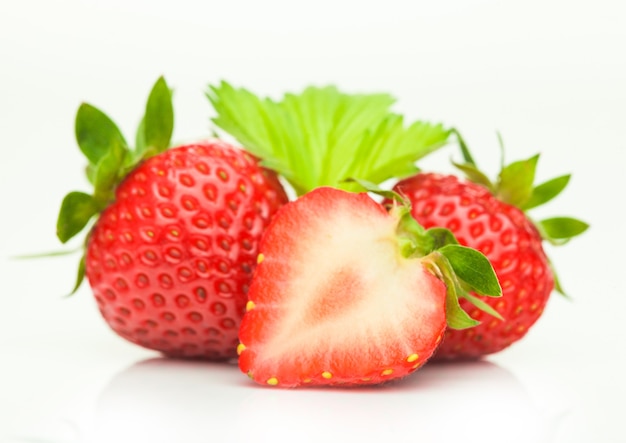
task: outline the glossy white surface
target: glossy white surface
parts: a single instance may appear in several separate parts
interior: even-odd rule
[[[0,132],[2,139],[0,172],[0,442],[84,442],[325,441],[520,442],[581,443],[626,441],[623,419],[626,394],[623,319],[626,303],[623,275],[623,198],[626,169],[626,62],[624,58],[626,6],[620,1],[411,1],[361,2],[321,0],[310,4],[283,0],[227,2],[87,0],[37,1],[0,3]],[[286,391],[256,387],[235,366],[167,361],[119,339],[104,325],[85,286],[72,300],[59,298],[71,285],[77,256],[26,262],[10,259],[14,255],[60,249],[53,232],[58,206],[66,191],[87,188],[82,173],[83,161],[73,139],[73,117],[80,102],[86,100],[109,112],[127,134],[132,134],[151,83],[162,73],[175,89],[176,140],[187,140],[208,135],[209,106],[202,94],[207,84],[223,78],[262,93],[277,94],[309,84],[335,83],[348,90],[389,91],[398,98],[397,109],[410,117],[444,121],[461,129],[483,167],[493,173],[498,163],[497,129],[503,134],[509,161],[541,152],[539,180],[570,172],[574,178],[565,194],[535,214],[539,217],[566,214],[590,221],[592,230],[561,249],[549,249],[573,302],[553,296],[542,318],[521,343],[480,363],[426,367],[402,382],[374,389]],[[422,163],[422,167],[445,169],[452,149]]]

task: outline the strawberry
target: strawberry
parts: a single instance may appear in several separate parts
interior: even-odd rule
[[[262,238],[258,265],[250,288],[247,309],[240,328],[239,365],[241,370],[262,385],[289,387],[321,385],[337,385],[348,386],[380,383],[404,377],[423,365],[433,353],[446,330],[446,326],[465,328],[475,324],[459,307],[458,297],[474,298],[465,291],[465,287],[498,297],[500,289],[492,269],[485,257],[476,251],[457,245],[449,231],[437,229],[426,231],[412,219],[408,206],[395,204],[388,211],[365,193],[353,193],[329,187],[320,187],[280,208]]]
[[[168,149],[173,123],[170,91],[162,77],[155,85],[149,97],[145,115],[138,133],[136,150],[130,150],[116,125],[100,111],[84,103],[79,109],[76,120],[76,132],[79,146],[89,160],[88,176],[94,185],[94,193],[72,192],[65,197],[58,219],[57,234],[64,243],[91,223],[75,290],[86,275],[102,316],[114,331],[131,342],[176,357],[215,359],[226,359],[236,356],[238,326],[245,309],[248,289],[256,263],[259,239],[273,214],[288,199],[275,175],[261,167],[256,159],[246,152],[219,140],[209,140]]]
[[[535,222],[524,212],[556,197],[567,186],[570,176],[564,175],[537,186],[533,185],[538,155],[503,167],[496,183],[492,183],[477,167],[464,141],[459,137],[465,163],[456,165],[467,174],[468,180],[462,180],[455,176],[432,173],[421,173],[398,182],[393,189],[411,201],[414,218],[427,228],[438,226],[449,228],[461,244],[482,251],[492,264],[503,290],[503,297],[498,299],[480,297],[498,312],[503,318],[487,317],[480,310],[472,309],[464,299],[460,305],[469,311],[474,319],[481,321],[480,325],[466,331],[448,330],[436,354],[437,359],[478,358],[504,349],[522,338],[541,315],[553,289],[563,292],[541,242],[545,240],[558,245],[587,230],[587,223],[568,217],[558,217]]]

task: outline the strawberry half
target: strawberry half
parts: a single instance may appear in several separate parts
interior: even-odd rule
[[[524,212],[545,203],[558,195],[568,183],[570,176],[564,175],[538,185],[533,185],[538,155],[504,166],[496,182],[492,183],[477,167],[463,139],[458,135],[465,163],[456,165],[467,174],[468,180],[463,180],[453,175],[422,173],[400,181],[394,189],[412,202],[412,216],[425,227],[443,226],[451,230],[461,244],[482,251],[491,262],[503,289],[503,296],[499,299],[483,298],[484,302],[494,308],[503,318],[487,317],[463,300],[460,305],[468,310],[474,319],[481,321],[480,325],[466,331],[448,330],[444,340],[436,354],[437,359],[453,359],[476,358],[503,350],[523,337],[540,317],[553,289],[563,292],[542,244],[544,240],[558,246],[587,230],[588,224],[569,217],[556,217],[535,222]]]
[[[424,364],[434,352],[448,326],[465,328],[475,324],[459,307],[458,298],[468,295],[464,288],[495,296],[501,291],[489,262],[478,252],[458,245],[448,231],[440,229],[425,231],[409,214],[410,208],[397,203],[388,210],[364,193],[353,193],[321,186],[279,209],[262,239],[258,265],[248,296],[247,312],[240,327],[239,368],[259,384],[286,387],[321,385],[348,385],[376,384],[406,376]]]
[[[236,356],[237,331],[245,309],[248,288],[256,262],[259,239],[273,214],[288,199],[275,174],[261,167],[256,159],[242,150],[218,140],[210,140],[168,149],[173,124],[170,91],[163,79],[159,79],[149,97],[145,115],[138,133],[136,150],[131,150],[114,123],[96,108],[83,103],[77,114],[76,129],[79,146],[89,160],[88,176],[94,185],[94,193],[71,192],[63,200],[56,232],[63,243],[91,224],[75,290],[86,275],[103,318],[114,331],[131,342],[176,357],[214,359],[226,359]]]

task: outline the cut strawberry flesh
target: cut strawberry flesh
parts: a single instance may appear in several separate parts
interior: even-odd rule
[[[249,312],[245,315],[240,332],[241,347],[240,368],[260,383],[294,386],[304,383],[321,384],[378,382],[403,376],[416,369],[432,354],[445,328],[445,285],[427,270],[419,259],[407,259],[400,254],[396,234],[398,220],[365,194],[354,194],[330,188],[320,188],[289,204],[276,215],[261,243],[262,263],[258,266],[249,294]]]

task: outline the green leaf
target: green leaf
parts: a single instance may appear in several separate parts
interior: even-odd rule
[[[539,223],[541,230],[550,239],[565,240],[581,234],[589,228],[588,224],[580,220],[569,217],[555,217],[542,220]]]
[[[500,173],[497,188],[497,196],[500,200],[517,207],[522,207],[531,197],[533,190],[533,184],[535,176],[536,165],[540,155],[535,155],[529,159],[514,162],[502,169]]]
[[[143,136],[142,151],[138,153],[143,157],[154,155],[164,151],[169,147],[174,125],[174,115],[172,101],[172,94],[164,78],[160,77],[153,87],[148,98],[144,117],[142,123],[144,135]]]
[[[539,206],[551,200],[560,194],[568,184],[571,176],[568,174],[552,179],[537,186],[533,189],[530,197],[523,205],[520,209],[527,210]]]
[[[75,121],[75,135],[80,149],[87,158],[91,164],[95,165],[115,146],[126,146],[126,142],[123,137],[120,131],[113,121],[101,111],[89,104],[83,103],[78,109]]]
[[[432,239],[432,250],[437,250],[442,248],[447,245],[457,245],[458,241],[454,235],[449,229],[445,228],[437,227],[433,227],[435,228],[430,228],[426,231],[426,235]]]
[[[94,179],[94,199],[100,207],[104,207],[113,200],[115,187],[121,179],[122,172],[122,168],[130,151],[119,145],[115,145],[105,156],[101,158],[95,170]]]
[[[407,213],[410,209],[410,201],[404,197],[400,194],[392,190],[386,190],[382,188],[376,184],[369,181],[356,178],[349,178],[343,181],[350,183],[355,183],[357,184],[366,191],[380,196],[388,200],[393,201],[408,208]]]
[[[91,218],[99,212],[99,207],[95,200],[92,196],[82,192],[75,191],[67,194],[63,200],[57,221],[57,226],[56,230],[57,236],[62,243],[66,243],[70,239],[83,230]]]
[[[451,132],[441,125],[418,121],[407,127],[403,125],[403,119],[400,115],[391,114],[372,132],[364,138],[358,149],[344,165],[343,169],[336,170],[339,177],[349,172],[355,171],[356,176],[364,177],[375,183],[380,183],[391,178],[405,177],[412,171],[416,171],[415,162],[445,145]]]
[[[457,291],[451,291],[449,288],[446,295],[445,307],[446,311],[446,319],[448,327],[458,330],[465,329],[478,325],[480,322],[474,319],[465,311],[464,311],[460,305]]]
[[[138,126],[135,137],[135,150],[137,158],[141,158],[143,153],[146,151],[148,146],[146,142],[145,135],[145,115],[143,116]]]
[[[449,245],[430,254],[422,259],[425,266],[436,276],[443,281],[446,286],[446,299],[445,303],[446,313],[446,318],[448,326],[454,329],[463,329],[474,326],[481,323],[473,318],[460,306],[459,298],[464,298],[471,302],[478,308],[492,314],[493,309],[489,306],[484,310],[485,303],[468,293],[468,288],[472,289],[467,282],[462,281],[461,275],[458,274],[452,263],[444,253],[446,248],[449,248],[450,256],[455,260],[455,249],[460,248],[464,248],[457,245]],[[474,302],[478,299],[478,303]]]
[[[498,297],[502,295],[502,291],[496,275],[490,262],[483,254],[474,249],[459,245],[450,244],[439,249],[439,252],[445,256],[449,261],[456,276],[469,286],[472,290],[478,294],[487,296]]]
[[[487,303],[481,299],[473,295],[466,291],[461,297],[466,299],[471,302],[474,306],[496,318],[503,320],[503,317],[491,306]]]
[[[571,300],[571,297],[565,292],[563,287],[556,269],[553,264],[552,260],[548,256],[548,263],[553,276],[554,284],[554,288],[557,292],[558,293],[566,299]]]
[[[216,86],[211,86],[206,94],[218,115],[212,121],[236,139],[249,151],[263,160],[263,165],[275,170],[289,181],[299,195],[319,186],[326,185],[351,189],[355,185],[345,182],[346,178],[355,177],[378,184],[389,178],[402,176],[415,171],[415,161],[444,144],[450,132],[439,125],[420,122],[405,126],[401,117],[389,111],[394,99],[386,94],[346,94],[333,87],[308,87],[298,94],[287,94],[279,101],[258,97],[247,90],[234,88],[225,81]]]
[[[74,286],[72,290],[67,296],[70,296],[76,293],[84,280],[86,271],[85,255],[83,254],[80,259],[78,266],[76,278]]]
[[[453,165],[458,169],[463,172],[467,179],[473,182],[481,185],[487,188],[493,193],[494,191],[494,187],[490,179],[481,171],[474,165],[469,163],[460,163],[452,162]]]
[[[472,166],[477,170],[478,169],[476,164],[464,139],[456,128],[452,128],[452,133],[456,136],[465,164]]]

